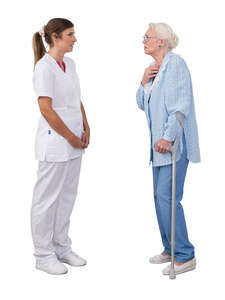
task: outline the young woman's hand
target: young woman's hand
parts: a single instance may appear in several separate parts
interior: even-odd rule
[[[90,140],[90,129],[88,128],[86,128],[83,133],[82,138],[81,137],[82,142],[84,142],[86,148],[89,144]]]
[[[161,153],[168,153],[169,150],[171,146],[171,142],[168,141],[164,139],[159,139],[161,140],[158,140],[155,146],[155,151]]]
[[[148,83],[150,79],[155,77],[157,74],[159,70],[160,66],[158,65],[156,66],[152,66],[148,67],[145,69],[141,83],[143,86]]]
[[[80,148],[78,149],[86,148],[85,143],[78,137],[74,135],[73,135],[68,139],[70,140],[68,140],[71,145],[75,148]]]

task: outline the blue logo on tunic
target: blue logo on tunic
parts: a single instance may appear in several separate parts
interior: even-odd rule
[[[51,130],[48,130],[48,134],[51,134]]]

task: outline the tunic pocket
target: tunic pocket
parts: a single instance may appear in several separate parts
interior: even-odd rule
[[[59,160],[66,157],[67,155],[66,143],[66,139],[51,128],[47,129],[47,136],[48,134],[47,140],[47,144],[46,155],[47,159]]]

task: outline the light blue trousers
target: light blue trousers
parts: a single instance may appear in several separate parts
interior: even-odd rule
[[[172,164],[164,166],[156,167],[152,167],[153,173],[154,199],[157,218],[165,253],[171,256],[171,210],[172,176]],[[189,242],[185,219],[183,208],[181,202],[183,194],[183,190],[186,173],[189,161],[187,160],[186,153],[187,155],[186,148],[185,138],[183,134],[183,152],[180,160],[176,164],[176,205],[175,216],[176,220],[175,225],[175,261],[180,262],[185,262],[194,258],[194,249],[193,245]]]

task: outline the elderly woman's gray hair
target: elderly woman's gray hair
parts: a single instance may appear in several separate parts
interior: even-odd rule
[[[150,23],[149,26],[151,28],[156,32],[157,37],[161,39],[166,40],[170,49],[171,49],[175,48],[178,44],[179,40],[178,36],[174,33],[172,29],[168,24],[164,23]]]

